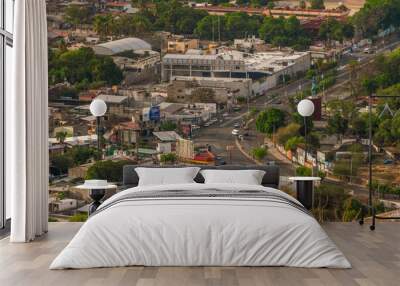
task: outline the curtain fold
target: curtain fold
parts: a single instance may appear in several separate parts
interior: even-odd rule
[[[46,232],[48,228],[48,77],[46,5],[45,0],[17,0],[15,4],[14,31],[14,65],[12,78],[13,94],[6,99],[6,151],[6,187],[11,189],[11,242],[27,242],[32,240]]]

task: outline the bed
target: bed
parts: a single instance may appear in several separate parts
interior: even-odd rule
[[[250,166],[246,169],[256,169],[265,171],[260,185],[228,183],[205,183],[200,172],[195,178],[193,183],[151,185],[147,186],[138,186],[139,179],[135,171],[136,166],[124,166],[124,184],[127,188],[105,201],[81,228],[74,238],[50,265],[50,269],[109,267],[141,265],[148,266],[272,266],[350,268],[349,262],[313,217],[297,200],[277,189],[279,182],[279,169],[275,166]],[[224,169],[241,170],[246,168],[231,166],[218,166]],[[212,169],[218,167],[205,167],[203,169]]]

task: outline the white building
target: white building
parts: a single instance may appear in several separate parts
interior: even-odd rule
[[[257,53],[253,54],[245,53],[238,51],[226,50],[214,55],[174,54],[166,54],[162,60],[162,80],[169,81],[177,76],[202,77],[218,78],[223,81],[223,78],[248,78],[253,81],[252,88],[252,95],[260,94],[271,88],[275,87],[279,82],[280,77],[284,75],[295,76],[299,73],[307,71],[310,67],[311,63],[311,56],[309,52],[285,52],[281,51]]]
[[[56,200],[50,201],[49,204],[49,211],[54,213],[59,212],[76,209],[78,204],[76,199],[65,198],[67,199]]]

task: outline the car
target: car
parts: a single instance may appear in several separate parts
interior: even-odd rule
[[[215,165],[218,166],[222,165],[226,165],[226,161],[220,156],[216,156],[215,159]]]
[[[224,112],[223,117],[228,117],[229,115],[229,113],[225,113]]]
[[[234,105],[233,110],[236,112],[241,110],[241,107],[239,106],[235,106]]]
[[[234,127],[235,129],[239,129],[240,128],[240,124],[241,123],[238,122],[234,123]]]
[[[244,140],[244,136],[243,135],[239,135],[238,137],[240,140]]]
[[[393,164],[393,160],[391,159],[385,159],[383,163],[386,165],[391,164]]]
[[[362,51],[366,54],[373,54],[375,52],[373,48],[368,47],[366,48]]]
[[[233,129],[232,131],[232,135],[236,135],[235,136],[239,135],[239,130],[237,129]]]

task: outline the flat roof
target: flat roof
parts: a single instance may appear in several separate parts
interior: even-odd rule
[[[101,94],[97,96],[96,99],[101,99],[107,103],[114,103],[119,104],[124,102],[128,97],[128,96],[110,95],[105,94]]]
[[[159,132],[153,132],[153,135],[157,137],[159,140],[164,141],[175,141],[179,139],[182,139],[182,137],[174,131],[161,131]]]

